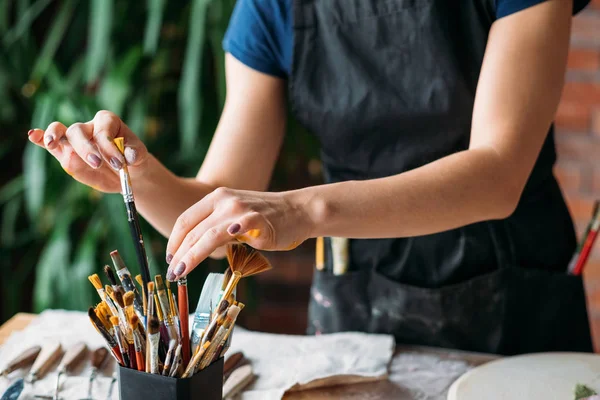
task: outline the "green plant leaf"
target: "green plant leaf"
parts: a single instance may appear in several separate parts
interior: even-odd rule
[[[0,33],[5,34],[8,28],[9,24],[10,14],[9,16],[10,10],[10,5],[12,1],[13,0],[5,0],[0,2]]]
[[[91,0],[89,32],[89,43],[87,57],[87,68],[86,72],[87,82],[92,82],[97,79],[108,57],[110,44],[110,37],[112,29],[114,3],[113,5],[114,0]]]
[[[23,175],[19,175],[10,181],[0,188],[0,206],[7,202],[11,200],[18,194],[22,192],[24,188],[24,179]]]
[[[28,143],[23,157],[23,166],[25,182],[25,196],[27,213],[31,221],[36,224],[44,202],[44,191],[46,182],[46,167],[45,163],[47,151],[31,143]]]
[[[193,0],[190,14],[189,25],[189,31],[180,84],[178,100],[179,109],[178,113],[181,133],[180,150],[185,157],[198,152],[197,143],[197,139],[200,132],[200,123],[202,115],[202,93],[200,85],[200,80],[202,69],[202,57],[205,41],[205,34],[207,10],[210,0]]]
[[[34,294],[33,303],[35,312],[40,312],[46,309],[58,307],[60,302],[60,294],[57,288],[62,278],[68,281],[66,270],[69,260],[71,246],[68,234],[69,228],[72,221],[71,216],[67,209],[61,216],[46,246],[43,250],[36,268],[36,277],[34,287]]]
[[[53,60],[57,50],[66,32],[77,4],[78,0],[63,0],[61,8],[60,8],[52,26],[49,31],[47,38],[41,50],[32,72],[31,79],[35,82],[40,82],[44,77]]]
[[[79,243],[79,245],[74,257],[74,261],[69,270],[68,274],[71,279],[65,282],[61,292],[64,296],[63,302],[67,308],[83,310],[93,303],[94,299],[94,292],[91,286],[87,284],[87,277],[96,272],[96,266],[97,250],[99,246],[99,241],[103,228],[104,223],[101,217],[101,213],[97,213],[91,220]]]
[[[142,58],[142,52],[141,48],[136,46],[128,51],[128,52],[119,64],[115,66],[105,78],[99,91],[98,96],[98,102],[101,108],[112,111],[118,115],[122,115],[126,102],[131,92],[132,88],[131,82],[133,74]]]
[[[127,124],[133,133],[134,132],[143,142],[145,139],[145,133],[144,124],[146,119],[147,107],[147,103],[146,98],[144,94],[138,94],[133,100],[130,105],[128,112]]]
[[[144,53],[150,55],[155,54],[158,46],[162,24],[164,9],[166,4],[166,0],[147,0],[148,13],[144,38]]]
[[[19,215],[22,199],[18,197],[14,197],[4,206],[3,211],[1,228],[0,235],[0,244],[7,248],[12,247],[15,241],[16,229],[16,222]]]
[[[33,22],[53,0],[38,0],[32,5],[20,13],[18,23],[3,36],[3,43],[6,48],[29,32]],[[9,18],[8,12],[10,1],[4,0],[0,2],[3,3],[4,8],[3,12],[7,12],[4,18]]]

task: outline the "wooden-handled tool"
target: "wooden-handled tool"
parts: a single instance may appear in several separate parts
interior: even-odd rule
[[[36,380],[41,379],[61,356],[63,353],[62,345],[57,341],[49,341],[43,345],[41,350],[32,367],[26,381],[33,384]]]
[[[36,398],[48,399],[52,399],[59,400],[60,380],[61,375],[70,373],[77,368],[84,359],[87,353],[88,349],[86,344],[82,342],[78,342],[71,346],[64,355],[59,365],[54,396],[39,395],[35,395]]]
[[[87,397],[80,400],[93,400],[92,394],[93,382],[96,377],[98,372],[103,366],[105,362],[108,358],[108,351],[105,347],[100,347],[92,352],[90,358],[92,369],[89,380]]]
[[[240,392],[248,385],[253,381],[254,377],[252,366],[248,364],[238,368],[234,370],[226,381],[223,386],[223,400],[234,396]]]
[[[5,376],[11,373],[16,370],[30,366],[35,360],[38,356],[41,350],[41,346],[36,345],[31,347],[27,349],[15,358],[0,372],[0,376]]]

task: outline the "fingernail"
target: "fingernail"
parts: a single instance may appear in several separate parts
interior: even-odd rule
[[[28,132],[28,136],[30,136],[34,131],[34,129],[30,129]]]
[[[175,268],[174,270],[174,274],[178,276],[182,274],[185,271],[186,267],[185,263],[183,262],[179,262]]]
[[[110,157],[112,158],[108,161],[115,170],[120,170],[122,167],[122,163],[119,159],[115,157]]]
[[[93,154],[89,154],[87,157],[87,159],[92,166],[92,167],[97,168],[100,166],[101,162],[101,160],[97,155]]]
[[[171,269],[168,269],[166,276],[167,280],[171,281],[175,281],[176,277],[176,276]]]
[[[52,144],[55,140],[55,136],[53,135],[48,135],[44,137],[44,142],[47,147],[51,146]]]
[[[238,223],[234,223],[236,224],[232,224],[228,229],[228,233],[231,235],[234,235],[238,233],[240,231],[241,227],[242,226]]]
[[[137,158],[137,151],[134,149],[130,147],[126,147],[124,151],[124,155],[127,163],[129,165],[133,165],[135,162]]]
[[[171,253],[167,253],[166,258],[166,263],[169,264],[170,264],[173,258],[173,255]]]

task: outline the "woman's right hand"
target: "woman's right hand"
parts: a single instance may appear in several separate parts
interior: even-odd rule
[[[148,158],[148,152],[145,146],[120,118],[110,111],[99,111],[92,120],[86,123],[77,123],[67,127],[59,122],[54,122],[49,125],[46,130],[38,129],[33,129],[28,132],[29,141],[49,151],[60,163],[63,169],[76,180],[97,190],[108,193],[120,192],[119,170],[126,161],[131,173],[135,175],[135,170],[146,162]],[[123,137],[125,145],[124,157],[120,152],[112,140],[118,137]]]

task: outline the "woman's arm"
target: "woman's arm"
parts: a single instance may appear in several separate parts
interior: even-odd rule
[[[285,119],[284,81],[254,71],[227,54],[226,62],[227,96],[224,109],[208,153],[196,179],[177,177],[151,155],[136,135],[113,113],[106,111],[98,112],[93,120],[86,123],[78,123],[69,127],[57,122],[52,123],[46,130],[34,129],[29,132],[29,141],[48,150],[74,179],[103,192],[115,193],[120,190],[118,170],[121,164],[127,162],[131,176],[138,210],[162,235],[169,236],[175,222],[181,213],[219,186],[226,186],[241,189],[266,190],[283,139]],[[125,137],[125,158],[120,154],[111,140],[116,137]]]
[[[506,218],[514,211],[543,144],[557,108],[563,85],[569,44],[572,0],[550,0],[496,21],[491,29],[476,96],[469,149],[446,157],[406,173],[376,180],[343,182],[280,193],[263,193],[222,189],[214,192],[187,210],[179,217],[167,246],[167,252],[173,255],[168,277],[174,279],[187,274],[218,247],[236,237],[259,249],[284,250],[294,247],[309,237],[330,236],[361,238],[403,237],[430,234],[485,220]]]
[[[307,207],[313,222],[310,236],[336,236],[362,238],[398,237],[430,234],[485,220],[506,218],[514,211],[542,146],[556,111],[563,85],[569,44],[572,2],[563,0],[550,0],[497,21],[492,25],[476,95],[469,149],[443,158],[417,169],[393,177],[361,182],[348,182],[304,189],[289,194],[294,202]]]

